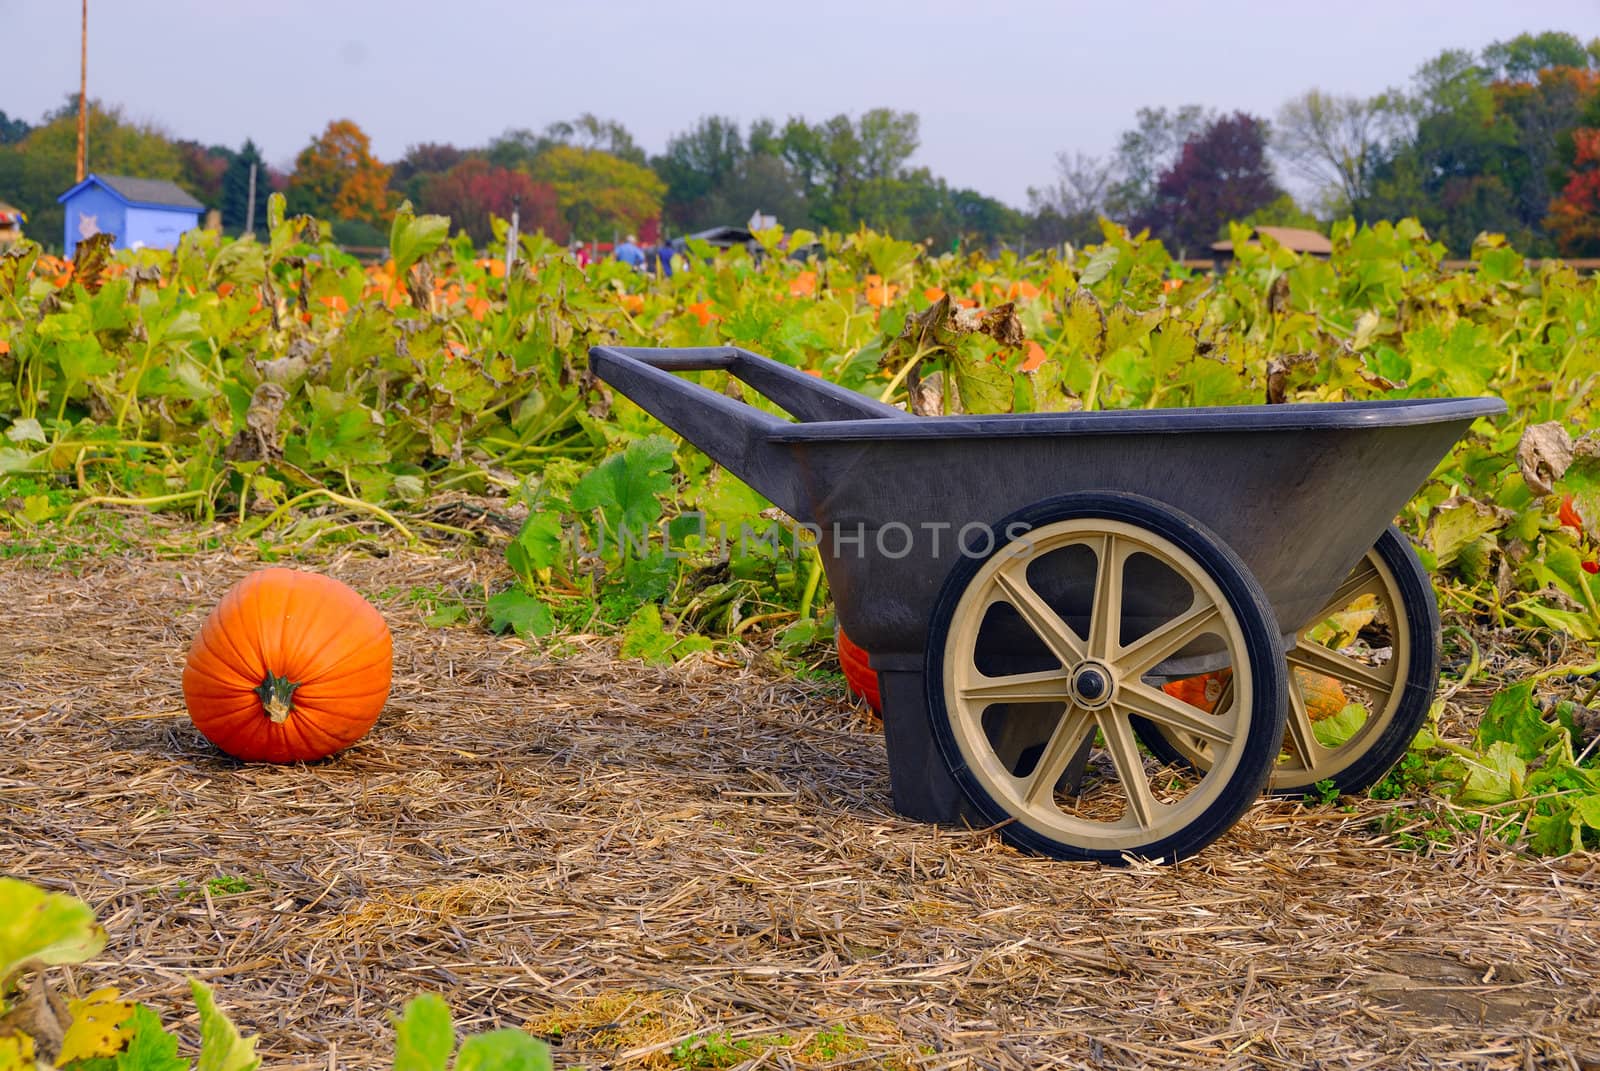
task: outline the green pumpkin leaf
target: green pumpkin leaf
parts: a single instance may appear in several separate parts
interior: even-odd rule
[[[4,984],[22,964],[33,961],[48,965],[81,963],[97,955],[106,944],[106,931],[95,922],[93,911],[82,901],[68,894],[51,892],[15,878],[0,877],[0,984]]]
[[[672,491],[673,443],[664,437],[653,435],[629,443],[623,453],[612,456],[580,479],[571,496],[572,507],[583,511],[600,509],[613,533],[621,540],[637,540],[643,537],[663,512],[659,497]]]
[[[555,623],[551,610],[541,600],[519,588],[513,587],[487,600],[486,607],[490,616],[489,629],[498,634],[509,628],[518,636],[524,639],[545,636],[554,630]]]
[[[421,994],[406,1003],[403,1016],[396,1021],[396,1038],[393,1071],[445,1071],[455,1044],[455,1035],[448,1006],[438,994]]]
[[[1500,741],[1511,745],[1522,759],[1531,761],[1539,755],[1554,738],[1564,733],[1560,726],[1545,721],[1533,695],[1534,685],[1530,682],[1522,682],[1496,694],[1481,719],[1476,732],[1476,742],[1481,747],[1489,747]]]
[[[564,544],[564,532],[561,515],[548,510],[529,514],[506,552],[508,563],[525,584],[531,584],[533,575],[538,571],[551,567],[560,559]]]
[[[136,1006],[127,1024],[132,1030],[132,1037],[126,1049],[118,1054],[115,1061],[116,1071],[188,1071],[190,1061],[178,1057],[179,1039],[165,1029],[155,1012],[142,1004]]]
[[[548,1046],[523,1031],[512,1029],[503,1029],[469,1037],[462,1044],[455,1063],[455,1071],[549,1071],[553,1066]]]
[[[255,1053],[256,1038],[243,1039],[230,1019],[216,1005],[210,989],[198,980],[191,980],[190,986],[200,1016],[201,1034],[201,1048],[196,1071],[254,1071],[262,1062]]]
[[[395,278],[403,278],[410,267],[442,245],[449,236],[449,217],[434,215],[417,216],[407,200],[396,213],[391,227],[390,249],[395,265]]]
[[[1505,740],[1495,741],[1485,752],[1470,759],[1462,757],[1466,775],[1457,796],[1464,804],[1493,805],[1503,803],[1522,795],[1527,771],[1526,762],[1521,758],[1515,745]]]

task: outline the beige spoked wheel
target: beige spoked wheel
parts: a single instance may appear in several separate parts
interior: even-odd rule
[[[1269,789],[1277,794],[1299,794],[1326,780],[1345,793],[1362,791],[1374,784],[1401,758],[1428,716],[1438,676],[1439,628],[1437,605],[1429,578],[1402,533],[1391,527],[1355,568],[1285,657],[1291,671],[1284,748],[1274,766]],[[1140,726],[1141,735],[1154,752],[1202,767],[1212,762],[1210,744],[1200,736],[1149,724]],[[1173,689],[1201,708],[1225,709],[1232,700],[1230,681],[1214,677],[1215,704],[1194,688]]]
[[[1002,826],[1001,834],[1020,847],[1062,857],[1117,862],[1133,856],[1171,861],[1197,851],[1225,831],[1259,793],[1281,744],[1284,667],[1276,625],[1263,593],[1230,549],[1192,520],[1148,499],[1112,492],[1068,496],[1027,509],[995,529],[1016,536],[982,557],[968,557],[952,572],[931,623],[927,665],[931,726],[953,775],[980,813]],[[1234,666],[1234,697],[1220,713],[1207,713],[1173,698],[1147,678],[1160,667],[1197,661]],[[1136,719],[1208,743],[1207,766],[1167,763],[1142,746],[1134,726]]]

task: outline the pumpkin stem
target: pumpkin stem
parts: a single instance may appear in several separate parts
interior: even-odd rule
[[[284,722],[293,709],[292,697],[299,684],[278,676],[269,670],[261,685],[253,690],[260,698],[271,721],[277,725]]]

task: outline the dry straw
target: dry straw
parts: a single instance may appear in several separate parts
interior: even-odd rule
[[[324,556],[311,565],[349,582],[383,609],[396,635],[396,678],[389,708],[369,738],[337,758],[310,766],[243,766],[219,754],[188,723],[178,684],[184,650],[206,612],[255,562],[223,553],[164,555],[156,538],[149,549],[77,562],[33,558],[0,562],[0,859],[6,872],[84,896],[106,922],[112,941],[76,984],[116,984],[172,1019],[187,1012],[186,977],[204,977],[275,1069],[388,1067],[392,1012],[419,990],[443,992],[467,1030],[520,1025],[555,1040],[558,1066],[1334,1068],[1400,1067],[1551,1068],[1600,1067],[1600,938],[1594,857],[1542,861],[1470,839],[1426,858],[1393,846],[1374,821],[1395,805],[1359,800],[1351,811],[1264,802],[1200,858],[1174,868],[1101,869],[1022,856],[988,833],[912,824],[892,813],[880,732],[836,685],[786,677],[755,649],[660,668],[617,660],[609,643],[584,637],[546,654],[468,625],[430,629],[412,590],[482,593],[504,575],[493,552]]]

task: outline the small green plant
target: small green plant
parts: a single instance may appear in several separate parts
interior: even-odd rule
[[[180,1043],[149,1006],[121,1000],[115,988],[105,987],[65,1001],[39,977],[24,989],[24,976],[42,976],[53,967],[81,963],[101,953],[108,936],[86,904],[68,894],[52,893],[17,879],[0,878],[0,1071],[33,1071],[37,1068],[56,1068],[60,1071],[188,1071],[191,1062],[178,1056]],[[458,1044],[448,1007],[437,994],[422,994],[408,1002],[396,1023],[394,1071],[537,1071],[551,1071],[549,1047],[521,1030],[504,1029],[467,1037]],[[255,1052],[256,1038],[243,1038],[202,982],[190,981],[200,1023],[199,1071],[256,1071],[262,1061]]]
[[[1369,790],[1368,795],[1376,800],[1392,800],[1414,796],[1424,789],[1431,779],[1428,775],[1429,763],[1423,754],[1415,749],[1406,753],[1394,768]]]
[[[241,877],[224,875],[207,879],[206,884],[207,889],[213,896],[234,895],[250,891],[253,887],[250,882]]]
[[[787,1047],[793,1044],[793,1039],[784,1034],[736,1040],[727,1032],[694,1036],[678,1043],[672,1050],[672,1058],[681,1067],[690,1071],[709,1071],[737,1066],[770,1049]]]
[[[1307,802],[1325,806],[1330,806],[1338,802],[1341,794],[1336,783],[1331,779],[1323,779],[1314,783],[1304,797]]]
[[[863,1039],[850,1035],[843,1025],[835,1025],[820,1032],[811,1039],[802,1051],[803,1056],[812,1060],[829,1062],[852,1055],[865,1049],[867,1045]]]

